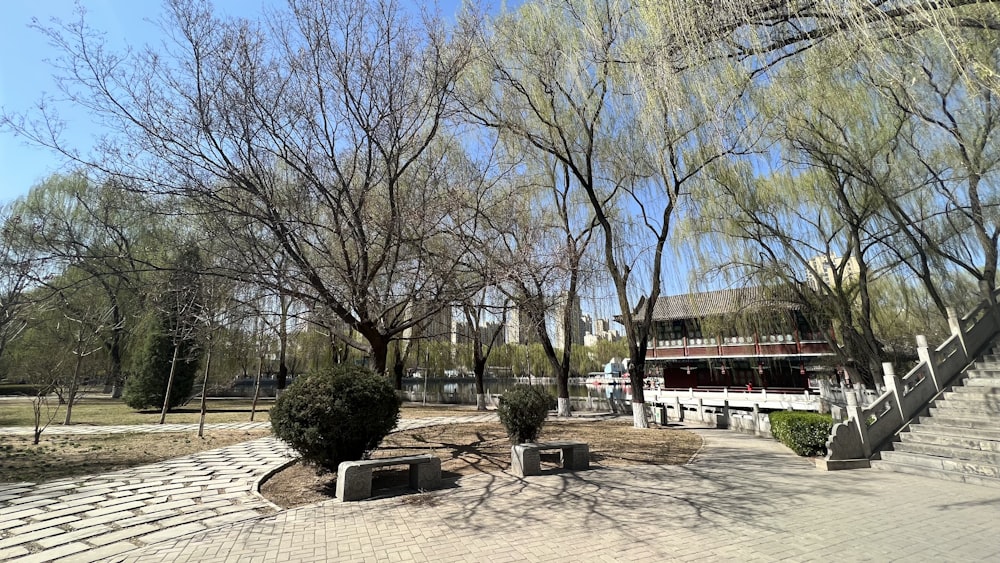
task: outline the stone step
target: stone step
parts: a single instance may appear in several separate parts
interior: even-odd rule
[[[876,470],[896,472],[942,480],[966,483],[976,485],[996,487],[1000,488],[1000,479],[968,474],[954,471],[940,470],[923,467],[916,467],[883,460],[872,460],[871,467]]]
[[[922,418],[919,424],[911,424],[909,434],[956,437],[974,440],[1000,440],[1000,425],[984,426],[976,422],[977,426],[960,426],[955,424],[971,421],[952,421]],[[900,433],[901,437],[907,433]]]
[[[961,446],[948,444],[944,445],[919,442],[905,439],[905,432],[901,437],[903,441],[893,444],[893,451],[939,457],[952,460],[962,460],[975,463],[982,463],[1000,467],[1000,451]],[[967,443],[972,445],[985,443],[979,441],[969,440],[963,440],[953,437],[946,437],[955,440],[955,444]],[[994,442],[986,441],[985,445],[990,446],[991,443],[1000,449],[1000,442]]]
[[[984,406],[971,403],[954,403],[942,402],[937,405],[929,408],[928,411],[931,417],[939,416],[943,417],[962,418],[982,420],[995,420],[1000,424],[1000,412],[997,410],[1000,405],[990,405]]]
[[[892,463],[914,467],[963,473],[976,476],[992,478],[1000,481],[1000,466],[984,462],[978,462],[950,459],[934,456],[915,453],[896,451],[884,451],[880,453],[882,460]]]
[[[1000,363],[992,362],[985,363],[983,362],[975,362],[965,370],[967,374],[976,374],[988,377],[996,377],[1000,372]]]
[[[951,393],[957,396],[960,395],[997,395],[1000,399],[1000,386],[995,387],[985,386],[970,386],[960,385],[954,387],[945,394]]]
[[[1000,389],[996,392],[982,391],[989,388],[963,388],[964,392],[953,391],[945,392],[937,402],[935,406],[943,406],[943,403],[967,405],[970,404],[980,404],[984,406],[992,406],[996,407],[1000,406]]]
[[[972,372],[970,372],[964,382],[964,386],[969,387],[1000,387],[1000,373],[993,377],[978,376],[974,376]]]

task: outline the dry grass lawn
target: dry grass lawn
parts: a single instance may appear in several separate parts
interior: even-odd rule
[[[701,436],[682,430],[655,428],[640,430],[633,428],[629,419],[594,420],[590,419],[555,420],[546,423],[539,441],[570,440],[586,441],[590,446],[592,466],[618,466],[638,464],[684,464],[701,448]],[[373,456],[377,458],[426,453],[432,453],[442,458],[443,477],[447,479],[466,475],[501,472],[510,465],[510,444],[500,423],[444,425],[391,434]],[[262,487],[263,495],[279,506],[290,507],[314,503],[333,498],[336,486],[336,473],[317,473],[314,467],[295,464],[272,477]],[[375,471],[372,489],[406,485],[407,469],[403,467]],[[543,455],[543,467],[554,467],[558,462],[558,452]]]
[[[101,397],[85,397],[73,406],[71,425],[126,425],[159,423],[160,409],[138,411],[131,409],[120,400]],[[208,399],[206,403],[206,423],[250,422],[252,401],[247,399]],[[33,409],[30,399],[5,399],[0,404],[0,426],[33,426]],[[200,417],[200,403],[197,399],[167,413],[166,424],[198,424]],[[269,422],[269,410],[274,403],[274,399],[263,399],[258,401],[254,417],[254,422]],[[53,416],[50,428],[61,424],[65,416],[65,406],[58,406],[55,398],[47,402]]]
[[[44,482],[66,477],[102,473],[144,464],[151,463],[235,444],[270,435],[270,430],[249,431],[206,431],[204,438],[199,438],[196,433],[141,433],[98,435],[43,435],[40,444],[33,446],[31,436],[14,436],[0,437],[0,483],[17,482]]]

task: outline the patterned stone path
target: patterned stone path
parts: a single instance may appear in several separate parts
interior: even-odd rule
[[[68,478],[42,484],[24,483],[0,484],[0,561],[37,562],[64,559],[70,561],[99,561],[143,546],[274,512],[277,508],[256,494],[259,480],[294,459],[294,454],[285,444],[272,437],[253,441],[148,465],[92,476]],[[496,414],[401,420],[397,431],[442,424],[496,420]],[[246,429],[247,425],[222,425],[213,427],[231,429]],[[160,425],[143,425],[153,432],[162,432]],[[114,427],[102,427],[103,434]]]

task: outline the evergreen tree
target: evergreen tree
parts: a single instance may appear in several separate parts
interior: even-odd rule
[[[174,342],[170,315],[160,312],[148,327],[134,374],[127,379],[123,395],[123,399],[128,406],[134,409],[145,409],[158,408],[163,405],[174,352]],[[187,403],[192,396],[198,367],[198,354],[193,339],[180,340],[179,360],[176,370],[168,404],[168,410]]]
[[[192,396],[200,355],[196,337],[197,318],[202,303],[200,273],[202,264],[199,250],[190,244],[176,258],[165,290],[160,296],[158,309],[148,331],[136,372],[126,383],[123,397],[127,405],[136,409],[149,408],[163,405],[163,413],[187,402]]]

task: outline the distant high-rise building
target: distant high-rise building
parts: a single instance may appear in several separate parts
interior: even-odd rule
[[[527,344],[539,341],[537,333],[523,310],[515,308],[508,311],[507,316],[506,323],[504,327],[504,342],[508,344]]]
[[[584,345],[586,344],[585,339],[587,334],[593,334],[594,330],[594,325],[593,318],[588,314],[584,314],[580,317],[578,333],[581,335],[580,338]]]
[[[853,256],[846,260],[839,256],[820,256],[813,257],[809,262],[810,268],[807,272],[807,284],[815,290],[820,288],[818,279],[823,281],[827,286],[832,287],[836,285],[836,270],[843,269],[843,281],[848,282],[857,280],[860,274],[860,268],[857,259]]]
[[[466,322],[452,321],[451,341],[453,345],[469,344],[475,336],[473,326]],[[498,344],[504,343],[503,332],[504,326],[499,323],[489,322],[484,324],[480,325],[480,337],[483,343],[487,345],[491,342]],[[493,339],[495,333],[500,333],[495,341]]]
[[[558,348],[562,348],[567,328],[569,332],[571,344],[583,344],[583,340],[584,332],[580,330],[581,326],[580,320],[582,316],[580,301],[579,296],[569,299],[567,295],[563,294],[554,310],[555,330],[555,340],[552,344]],[[569,310],[569,327],[566,327],[563,321],[567,307]]]
[[[615,341],[621,338],[619,331],[610,329],[610,319],[596,318],[593,323],[595,330],[591,333],[587,333],[591,338],[585,337],[584,343],[587,347],[595,345],[597,341],[602,340]]]
[[[410,314],[410,318],[425,317],[411,328],[404,330],[403,337],[409,339],[421,339],[448,342],[452,341],[453,315],[452,307],[446,306],[431,313],[432,308],[440,307],[440,305],[428,303],[412,303],[407,306],[407,310]]]

